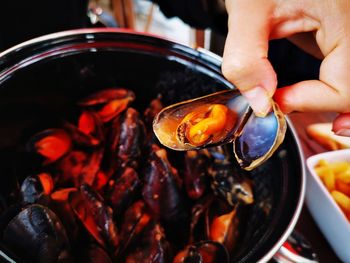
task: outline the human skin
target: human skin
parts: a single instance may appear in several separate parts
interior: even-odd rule
[[[250,103],[256,115],[265,116],[271,107],[271,97],[277,102],[283,112],[288,113],[295,111],[302,112],[336,112],[340,113],[333,123],[333,131],[339,135],[350,136],[350,15],[350,0],[226,0],[226,6],[229,16],[228,26],[229,30],[226,41],[223,59],[222,71],[226,78],[237,86]],[[276,75],[267,57],[269,39],[287,38],[306,51],[322,60],[319,79],[302,81],[276,90],[277,82]]]

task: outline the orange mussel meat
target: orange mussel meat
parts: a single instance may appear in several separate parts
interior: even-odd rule
[[[181,122],[177,128],[177,139],[183,143],[188,143],[195,146],[201,146],[209,142],[215,142],[219,140],[235,126],[237,118],[236,114],[224,105],[220,104],[208,104],[197,108],[193,111],[187,114]]]
[[[65,130],[61,129],[48,129],[38,134],[34,135],[28,145],[28,147],[36,152],[45,158],[45,162],[46,164],[54,162],[59,159],[67,153],[68,153],[72,145],[72,141],[70,136]]]

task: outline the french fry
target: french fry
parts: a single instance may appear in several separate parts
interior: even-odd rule
[[[327,162],[326,166],[319,166],[315,168],[315,170],[318,175],[321,179],[329,191],[333,191],[335,188],[335,176],[333,171],[330,167],[328,163]]]
[[[318,161],[320,162],[315,166],[315,171],[316,173],[325,184],[325,178],[332,175],[329,174],[333,173],[330,167],[328,162],[327,161],[322,159],[322,160]]]
[[[342,180],[336,179],[336,188],[335,186],[336,190],[337,190],[345,194],[349,197],[350,197],[350,184],[343,182]]]
[[[325,173],[324,179],[324,183],[327,188],[330,192],[334,190],[335,188],[335,176],[332,170],[329,170],[331,171],[326,174]]]
[[[336,174],[336,179],[338,179],[344,182],[345,183],[350,183],[350,169],[345,170],[344,172]]]
[[[345,213],[346,214],[350,213],[350,197],[349,197],[341,192],[335,190],[331,192],[332,197],[333,197],[336,202]]]
[[[323,159],[319,160],[319,161],[316,165],[315,167],[322,167],[330,165],[329,164],[329,162],[327,160]]]
[[[323,182],[324,180],[324,178],[330,173],[332,173],[332,171],[328,165],[326,166],[317,166],[315,169],[315,171],[319,177],[320,177]]]
[[[326,160],[322,159],[314,167],[315,171],[320,178],[323,182],[327,189],[330,193],[332,197],[344,213],[350,223],[350,162],[339,161],[337,162],[329,162]]]
[[[330,170],[331,168],[335,174],[341,174],[345,172],[349,173],[350,176],[350,163],[348,162],[332,162],[334,163],[329,163]]]

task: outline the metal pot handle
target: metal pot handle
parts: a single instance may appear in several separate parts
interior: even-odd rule
[[[314,263],[319,262],[317,256],[313,250],[310,244],[301,234],[294,230],[287,240],[282,246],[279,250],[274,256],[272,262],[283,263]]]

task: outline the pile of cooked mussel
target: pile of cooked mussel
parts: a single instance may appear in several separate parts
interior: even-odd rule
[[[221,104],[215,103],[208,96],[204,104],[201,100],[179,107],[164,108],[160,97],[155,98],[143,112],[132,107],[136,96],[131,90],[120,88],[110,88],[95,93],[77,102],[74,108],[74,117],[63,121],[58,125],[28,136],[25,145],[25,152],[38,163],[13,192],[16,202],[1,206],[0,227],[2,243],[14,254],[30,262],[202,262],[228,262],[237,249],[244,227],[243,213],[254,203],[253,184],[246,172],[237,165],[235,157],[228,146],[217,142],[230,141],[222,138],[232,137],[233,127],[240,127],[243,118],[249,123],[250,117],[240,117],[247,108],[240,106],[234,111],[227,106],[230,102],[225,92],[219,93]],[[173,148],[184,145],[187,151],[174,151],[163,147],[152,131],[162,121],[161,137],[170,134]],[[242,99],[230,93],[231,98]]]

